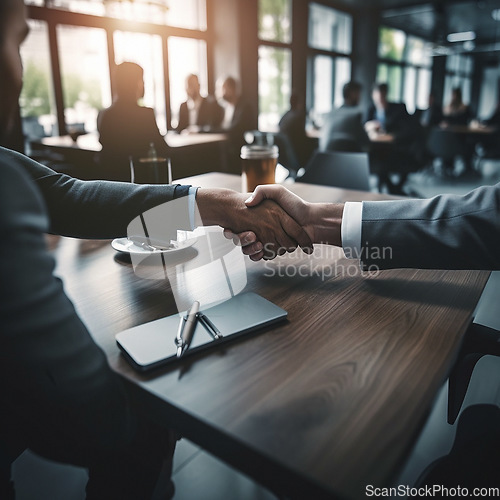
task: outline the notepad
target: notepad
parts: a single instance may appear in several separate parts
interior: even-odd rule
[[[201,311],[207,316],[218,329],[223,337],[217,340],[213,339],[201,323],[197,323],[191,346],[179,360],[176,355],[177,348],[174,342],[181,317],[177,314],[128,329],[116,335],[116,342],[128,361],[138,370],[145,371],[174,362],[182,363],[183,360],[202,350],[215,349],[222,345],[243,335],[255,333],[267,326],[286,319],[288,315],[286,311],[260,296],[254,293],[243,293],[219,304]]]

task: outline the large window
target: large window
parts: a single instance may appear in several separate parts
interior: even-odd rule
[[[136,33],[118,31],[114,32],[115,63],[119,64],[125,61],[134,62],[140,65],[144,70],[144,77],[145,91],[143,104],[155,109],[157,123],[161,132],[166,133],[167,126],[166,121],[166,112],[163,69],[162,40],[159,35],[152,35],[141,33]]]
[[[457,87],[461,89],[463,100],[466,104],[470,104],[471,94],[472,77],[473,67],[473,60],[471,56],[455,54],[447,56],[446,65],[446,72],[444,90],[443,101],[445,105],[450,101],[453,88]]]
[[[350,15],[320,4],[312,3],[309,6],[309,16],[308,37],[309,51],[307,88],[307,101],[309,112],[309,117],[313,125],[320,127],[323,123],[325,115],[334,107],[338,107],[343,104],[342,88],[351,78],[352,24],[352,19]]]
[[[114,0],[51,0],[49,3],[50,7],[86,14],[116,18],[126,20],[146,22],[185,28],[202,30],[206,30],[206,5],[205,0],[136,0],[132,1]],[[40,6],[45,4],[44,0],[27,0],[26,3]]]
[[[30,34],[21,48],[21,55],[24,67],[24,82],[20,100],[24,136],[29,140],[57,134],[56,126],[57,122],[51,74],[51,69],[47,30],[46,24],[41,21],[29,21],[30,29]]]
[[[259,128],[263,130],[270,130],[274,129],[283,115],[289,107],[289,102],[291,90],[291,52],[289,49],[261,46],[259,49],[259,64],[258,68],[259,74]]]
[[[186,77],[190,74],[195,74],[199,77],[201,95],[208,94],[207,65],[207,47],[205,41],[178,37],[168,37],[169,69],[170,99],[172,114],[172,126],[177,127],[179,110],[181,103],[187,99],[185,88],[185,83]]]
[[[291,9],[292,5],[290,0],[259,0],[259,36],[260,40],[273,41],[275,42],[290,43],[292,39],[291,24]]]
[[[212,38],[207,27],[206,0],[136,0],[132,2],[116,0],[27,0],[32,31],[22,50],[22,57],[25,70],[25,85],[20,102],[27,137],[68,132],[76,128],[91,132],[96,130],[96,120],[99,110],[111,104],[111,96],[113,66],[124,61],[136,62],[144,68],[145,92],[143,104],[154,108],[159,129],[163,133],[175,123],[180,103],[185,99],[184,80],[190,71],[199,75],[203,93],[208,90],[208,41]],[[54,9],[67,10],[64,16],[50,11]],[[169,71],[170,81],[166,81],[166,67]],[[128,20],[143,21],[139,25]],[[51,42],[52,51],[49,51],[49,38]],[[116,19],[99,19],[103,16]]]
[[[75,129],[88,132],[96,131],[97,125],[97,117],[99,110],[111,104],[111,96],[108,63],[106,51],[106,33],[103,29],[59,25],[57,29],[58,42],[60,49],[60,58],[64,103],[64,110],[66,125],[69,132]]]
[[[412,36],[408,36],[402,31],[382,26],[379,31],[379,45],[378,49],[379,61],[377,72],[377,81],[387,83],[389,87],[388,100],[405,103],[409,112],[413,113],[417,108],[423,109],[427,107],[431,83],[431,59],[424,40]]]
[[[291,51],[292,32],[291,27],[292,11],[292,0],[259,0],[258,9],[259,31],[258,73],[259,99],[259,130],[273,130],[277,128],[279,120],[289,107],[289,102],[291,91],[291,66],[292,62]]]
[[[309,27],[308,34],[309,46],[313,48],[344,53],[350,53],[352,45],[352,19],[350,15],[343,13],[331,8],[318,4],[313,3],[309,7]]]

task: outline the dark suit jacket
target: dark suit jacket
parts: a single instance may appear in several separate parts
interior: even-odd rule
[[[100,112],[97,121],[100,141],[102,145],[102,151],[100,155],[100,162],[103,172],[103,179],[123,181],[130,181],[130,167],[129,156],[136,158],[147,155],[150,143],[154,143],[157,153],[162,156],[169,156],[169,149],[158,129],[153,109],[140,106],[133,102],[117,100],[108,108]]]
[[[433,105],[432,107],[425,109],[416,109],[414,115],[418,120],[423,127],[428,128],[439,125],[443,119],[443,115],[442,110],[438,105]]]
[[[405,103],[399,103],[389,102],[386,111],[386,123],[385,128],[387,133],[398,133],[399,128],[409,115],[407,111]],[[376,107],[372,104],[369,109],[366,117],[364,122],[374,120],[376,119]]]
[[[359,151],[369,150],[370,141],[362,124],[361,112],[357,107],[341,106],[340,108],[332,110],[327,116],[323,127],[322,128],[319,144],[319,149],[323,151],[335,149],[331,146],[337,141],[344,140],[352,141],[357,146]]]
[[[196,121],[196,125],[202,129],[213,130],[219,128],[223,119],[224,114],[224,110],[212,97],[202,98]],[[179,122],[176,130],[179,132],[185,129],[189,126],[189,112],[187,101],[181,104],[179,111]]]
[[[431,199],[371,202],[363,202],[362,227],[363,262],[366,266],[377,265],[382,269],[388,268],[474,269],[500,270],[500,183],[493,186],[480,187],[464,196],[448,195],[441,195]],[[391,248],[385,252],[384,259],[382,248]]]
[[[55,172],[17,153],[0,148],[0,230],[3,240],[0,250],[0,421],[0,445],[4,446],[6,440],[21,437],[27,441],[48,439],[48,448],[63,444],[69,455],[74,452],[84,457],[127,447],[137,431],[137,418],[129,403],[127,394],[119,377],[109,368],[105,355],[95,343],[65,293],[61,282],[54,274],[55,261],[47,250],[44,235],[48,231],[76,237],[108,238],[126,235],[127,224],[141,212],[171,199],[187,194],[187,187],[147,186],[101,181],[80,181]]]
[[[288,138],[288,143],[293,152],[298,163],[295,169],[302,165],[306,164],[312,152],[314,145],[313,141],[308,137],[305,131],[306,115],[305,111],[303,110],[290,109],[284,114],[279,123],[279,131]],[[288,168],[294,170],[293,166],[286,165],[281,157],[283,148],[278,144],[280,148],[280,163],[281,163]]]
[[[250,103],[241,97],[236,104],[232,120],[231,125],[226,131],[232,144],[237,148],[241,147],[245,143],[244,138],[244,133],[247,131],[254,130],[257,125],[257,118],[253,109]]]

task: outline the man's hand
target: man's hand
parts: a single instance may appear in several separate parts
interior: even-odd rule
[[[244,253],[251,256],[252,260],[271,259],[288,251],[293,251],[298,245],[307,253],[312,253],[312,241],[307,232],[282,208],[276,203],[270,199],[264,200],[255,208],[249,209],[245,204],[245,200],[249,196],[225,189],[198,189],[197,202],[203,224],[217,224],[235,234],[239,234],[241,243],[244,248]]]
[[[273,200],[285,210],[304,230],[308,235],[312,242],[317,242],[312,211],[313,204],[307,202],[281,185],[277,184],[271,185],[259,185],[245,202],[248,207],[256,207],[265,200]]]
[[[280,185],[264,185],[257,187],[253,194],[246,201],[247,206],[256,207],[265,200],[272,200],[279,204],[306,232],[313,243],[323,243],[341,246],[341,226],[344,204],[314,203],[309,203]],[[258,250],[259,242],[256,235],[247,232],[238,235],[243,248],[243,253],[251,256],[252,260],[258,260],[262,257]]]

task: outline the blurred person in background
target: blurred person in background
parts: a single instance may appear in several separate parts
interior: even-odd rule
[[[151,143],[153,143],[157,154],[164,157],[169,157],[169,148],[166,143],[158,128],[153,108],[142,106],[138,103],[144,96],[144,72],[142,67],[135,63],[129,62],[123,62],[115,68],[115,92],[113,104],[99,113],[97,120],[99,138],[102,148],[99,158],[102,179],[121,181],[131,181],[130,158],[135,159],[147,156]]]
[[[200,84],[198,76],[194,74],[187,75],[185,86],[187,96],[187,100],[180,105],[179,114],[179,121],[176,130],[178,132],[186,131],[191,132],[208,132],[212,130],[220,128],[224,114],[223,109],[212,96],[203,97],[200,92]]]
[[[343,105],[336,109],[332,109],[325,119],[325,123],[321,131],[321,135],[319,143],[319,149],[323,151],[340,151],[355,152],[368,151],[370,147],[370,142],[362,123],[362,113],[359,107],[361,92],[362,88],[361,84],[355,81],[350,81],[343,86],[343,95],[344,101]]]
[[[239,82],[233,77],[229,76],[223,80],[220,90],[224,115],[222,123],[222,131],[227,133],[229,141],[227,153],[228,170],[235,173],[241,173],[239,157],[241,147],[245,144],[244,133],[255,129],[257,125],[257,116],[251,104],[242,96]]]
[[[281,118],[279,124],[279,131],[287,137],[299,165],[304,166],[308,161],[314,149],[314,142],[307,136],[305,128],[306,122],[306,112],[301,99],[300,95],[296,90],[292,90],[290,97],[290,108]]]
[[[445,125],[467,125],[471,117],[470,107],[463,102],[462,93],[461,89],[458,86],[452,89],[451,98],[449,104],[444,107],[443,112],[443,120]]]

